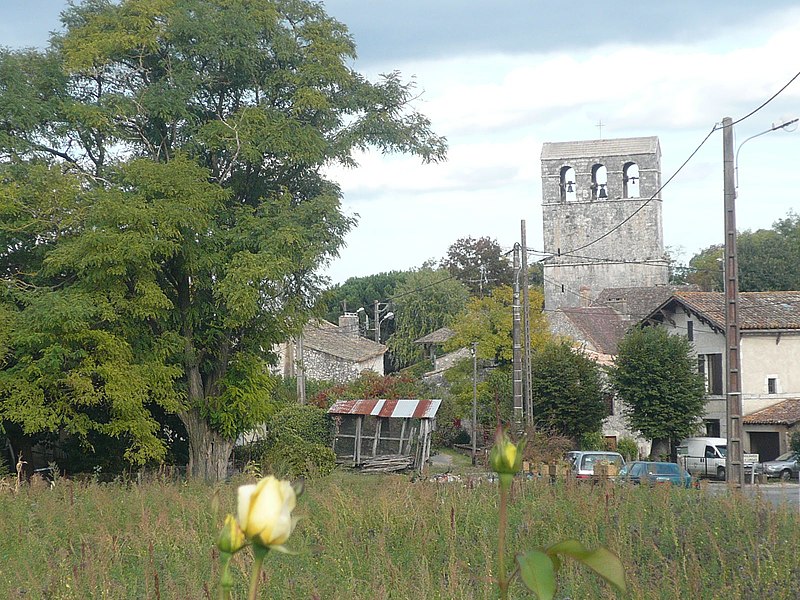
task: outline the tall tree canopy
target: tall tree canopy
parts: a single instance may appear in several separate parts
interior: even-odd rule
[[[498,286],[510,286],[513,282],[513,269],[508,257],[504,255],[500,246],[496,240],[486,237],[475,239],[467,236],[456,241],[448,248],[447,255],[441,262],[441,266],[465,285],[473,295],[481,295]]]
[[[608,414],[600,369],[596,362],[579,352],[575,351],[570,343],[565,341],[553,341],[543,346],[532,356],[531,365],[532,373],[531,394],[534,410],[534,420],[538,426],[569,437],[578,438],[583,434],[599,431],[602,421]]]
[[[702,375],[697,372],[697,362],[691,345],[686,336],[670,335],[664,327],[637,327],[630,330],[619,344],[614,368],[610,372],[610,378],[614,388],[627,407],[626,417],[631,428],[653,441],[652,455],[670,454],[670,443],[674,444],[695,432],[705,407],[705,386]]]
[[[409,107],[414,90],[394,72],[372,84],[348,66],[356,50],[345,26],[328,17],[320,4],[299,0],[87,0],[63,13],[64,33],[54,36],[48,50],[0,51],[0,322],[0,420],[20,422],[26,431],[62,429],[80,436],[92,429],[129,439],[128,460],[139,463],[162,457],[165,449],[149,407],[156,405],[178,412],[189,434],[192,474],[214,479],[223,476],[235,435],[269,416],[271,383],[263,367],[272,345],[300,329],[322,282],[317,270],[336,254],[353,222],[340,211],[340,189],[323,175],[330,164],[354,165],[353,152],[370,147],[418,154],[425,162],[443,159],[446,141],[432,133],[427,119]]]
[[[395,365],[400,368],[405,367],[423,359],[425,353],[422,347],[413,341],[442,327],[450,325],[456,315],[462,311],[468,298],[468,292],[464,286],[442,269],[434,270],[427,266],[409,272],[404,282],[397,286],[395,295],[390,299],[394,308],[395,332],[387,341]]]
[[[783,291],[800,289],[800,215],[790,211],[786,218],[777,220],[771,229],[747,230],[739,233],[737,237],[737,250],[739,269],[739,286],[742,291]],[[690,260],[690,272],[687,278],[688,282],[697,284],[705,291],[723,291],[722,261],[724,254],[724,245],[718,244],[702,250]]]

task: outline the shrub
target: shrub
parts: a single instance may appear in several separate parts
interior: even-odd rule
[[[570,438],[549,430],[534,427],[526,429],[526,437],[527,441],[523,457],[535,463],[543,462],[548,463],[558,462],[564,459],[566,452],[573,449],[574,443]]]
[[[262,473],[269,471],[280,477],[289,478],[324,476],[330,474],[336,466],[336,458],[332,449],[322,444],[308,441],[291,432],[285,432],[280,435],[275,443],[268,448],[261,460],[261,469]]]
[[[601,432],[597,431],[593,432],[588,432],[581,435],[580,442],[580,449],[588,451],[600,451],[606,449],[606,442]]]
[[[294,404],[286,407],[272,417],[268,423],[268,442],[276,443],[284,434],[292,434],[307,442],[323,445],[329,445],[331,440],[331,427],[325,410],[315,406]]]
[[[800,452],[800,431],[794,431],[790,437],[790,449],[796,452]]]
[[[624,458],[627,461],[637,460],[639,452],[638,446],[635,440],[630,437],[623,437],[618,440],[617,446],[617,450]]]

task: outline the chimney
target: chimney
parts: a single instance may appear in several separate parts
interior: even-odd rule
[[[341,333],[353,338],[359,338],[359,316],[355,313],[345,313],[339,317],[338,325]]]

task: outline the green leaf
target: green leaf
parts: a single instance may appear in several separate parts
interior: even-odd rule
[[[604,579],[619,590],[624,592],[626,588],[625,583],[624,568],[618,557],[603,546],[590,551],[580,542],[576,540],[565,540],[547,547],[546,553],[550,558],[560,554],[568,556],[587,566]]]
[[[517,560],[520,567],[520,573],[523,583],[541,600],[550,600],[554,597],[556,589],[556,567],[551,556],[540,550],[532,550],[522,555],[518,555]]]

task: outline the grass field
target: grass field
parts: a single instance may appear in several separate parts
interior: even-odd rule
[[[214,488],[196,483],[153,481],[139,485],[82,483],[60,480],[54,489],[38,486],[0,493],[0,598],[19,599],[155,598],[168,599],[216,599],[217,559],[214,540],[225,513],[234,509],[235,482]],[[289,545],[298,555],[269,555],[265,564],[268,578],[261,597],[277,599],[494,598],[493,572],[497,517],[497,489],[491,484],[413,482],[406,476],[367,476],[338,472],[328,478],[310,482],[296,512],[303,517]],[[701,491],[519,482],[514,487],[510,514],[509,553],[575,536],[589,546],[604,544],[619,555],[626,569],[630,599],[795,599],[800,578],[800,518],[796,513],[739,497],[712,497]],[[588,572],[568,564],[562,571],[559,598],[573,600],[617,597]],[[234,597],[243,598],[250,559],[247,550],[234,557],[241,584]],[[515,583],[511,598],[530,597]]]

